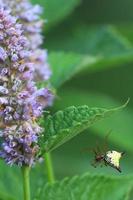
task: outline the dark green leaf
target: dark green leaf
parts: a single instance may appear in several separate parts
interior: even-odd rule
[[[53,200],[51,199],[58,200],[60,199],[65,200],[106,200],[113,200],[111,199],[120,200],[131,200],[132,196],[131,192],[133,188],[133,180],[132,182],[133,177],[132,176],[128,177],[107,176],[99,175],[94,175],[87,173],[85,174],[80,176],[76,176],[71,178],[65,178],[63,181],[57,182],[51,186],[50,184],[45,185],[36,199],[37,200],[45,200],[43,199],[50,200],[48,199]]]
[[[78,72],[85,69],[89,72],[95,71],[115,66],[133,60],[133,49],[129,42],[118,33],[111,27],[97,27],[89,28],[86,26],[78,27],[71,32],[69,37],[69,32],[60,39],[54,37],[54,41],[52,38],[49,38],[49,45],[52,50],[58,50],[63,49],[67,52],[59,52],[53,53],[55,52],[49,54],[49,62],[52,69],[53,73],[51,80],[53,86],[58,87],[73,76]],[[59,34],[54,34],[57,35]]]
[[[94,26],[90,26],[78,24],[77,25],[73,24],[72,25],[67,27],[67,24],[63,24],[65,25],[61,27],[47,36],[47,43],[48,47],[52,50],[60,50],[71,51],[82,54],[89,54],[98,56],[105,56],[108,58],[119,56],[128,53],[131,49],[132,51],[132,47],[129,41],[124,37],[112,26],[99,26],[101,25]],[[61,35],[57,32],[62,32],[64,33],[60,36]],[[67,32],[65,32],[66,27],[67,28]]]

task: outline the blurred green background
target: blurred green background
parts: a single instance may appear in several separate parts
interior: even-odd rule
[[[127,62],[117,62],[111,66],[111,62],[104,64],[104,68],[100,70],[90,70],[87,68],[67,82],[57,91],[57,96],[55,105],[53,111],[64,108],[71,105],[79,105],[86,104],[90,106],[112,107],[120,104],[126,101],[127,98],[130,97],[130,102],[127,108],[122,112],[110,118],[99,123],[75,138],[52,153],[56,176],[61,177],[75,174],[90,170],[94,172],[105,172],[113,174],[118,174],[114,170],[107,168],[101,169],[95,169],[90,166],[90,161],[93,157],[90,152],[83,152],[82,149],[89,147],[95,147],[97,140],[102,145],[105,136],[108,130],[112,129],[112,132],[109,138],[109,148],[118,150],[119,151],[126,151],[125,157],[122,161],[123,174],[128,174],[132,172],[133,160],[133,126],[132,122],[133,114],[133,74],[132,59],[127,60]],[[113,25],[114,31],[118,31],[118,40],[121,39],[132,48],[133,36],[133,1],[131,0],[123,1],[125,0],[110,1],[100,0],[72,0],[67,2],[62,0],[54,1],[50,0],[42,1],[40,0],[39,3],[45,6],[45,11],[44,15],[48,22],[45,26],[45,38],[44,46],[48,49],[49,53],[56,51],[72,52],[87,55],[100,55],[103,53],[114,54],[121,50],[117,40],[113,45],[109,36],[108,38],[109,31],[106,32],[106,25]],[[95,41],[98,44],[97,48],[93,47]],[[110,43],[110,46],[103,45],[105,42]],[[101,41],[98,43],[97,41],[101,36]],[[94,37],[95,40],[90,39]],[[92,32],[96,29],[95,33]]]
[[[73,105],[81,105],[85,104],[91,106],[110,108],[121,105],[130,97],[130,101],[127,107],[121,112],[109,118],[98,123],[56,150],[52,154],[53,161],[55,172],[57,179],[61,179],[65,176],[70,176],[88,171],[96,173],[103,173],[119,175],[117,171],[109,167],[99,168],[94,168],[90,165],[93,155],[89,152],[82,151],[85,148],[95,147],[97,141],[102,145],[108,130],[112,130],[108,143],[111,150],[125,151],[126,153],[121,162],[122,174],[129,174],[133,172],[133,84],[133,0],[110,0],[112,1],[103,0],[32,0],[32,2],[41,4],[44,8],[44,13],[43,18],[48,20],[44,28],[44,47],[48,49],[49,55],[49,61],[53,70],[53,75],[52,80],[53,86],[57,86],[57,94],[54,106],[50,109],[52,113],[60,109]],[[42,183],[41,181],[45,176],[45,172],[44,165],[39,165],[32,170],[32,184],[34,188]],[[69,65],[71,72],[76,68],[79,64],[79,69],[74,71],[72,78],[64,83],[62,82],[58,85],[54,76],[58,72],[61,77],[68,73],[67,68]],[[14,169],[8,169],[9,176],[15,176],[14,183],[18,184],[20,180],[19,170],[14,167]],[[2,181],[7,175],[6,166],[2,163],[0,175]],[[13,191],[13,186],[9,186],[8,190]],[[1,180],[1,188],[5,189]],[[21,189],[17,192],[22,193]],[[15,172],[12,174],[12,170]]]
[[[103,68],[101,63],[100,67],[94,66],[92,71],[88,68],[79,73],[70,80],[65,83],[57,92],[57,97],[53,111],[64,108],[71,105],[79,105],[86,104],[90,106],[108,107],[108,108],[119,105],[124,102],[130,96],[130,101],[128,107],[122,112],[110,118],[99,123],[75,138],[52,153],[56,176],[61,177],[89,171],[101,173],[116,174],[115,170],[108,168],[101,168],[95,169],[90,166],[90,161],[93,157],[90,152],[80,152],[87,147],[95,147],[97,140],[102,145],[105,136],[108,130],[112,129],[112,132],[109,138],[109,149],[115,149],[119,151],[126,151],[126,154],[121,163],[124,174],[132,173],[133,159],[133,125],[132,121],[133,117],[133,79],[132,52],[131,54],[131,58],[124,61],[114,63],[110,61],[105,62]],[[97,0],[68,1],[58,0],[58,7],[54,6],[49,12],[47,9],[54,1],[46,1],[45,12],[45,16],[48,20],[48,24],[46,24],[45,37],[45,47],[51,52],[55,51],[73,52],[77,54],[88,55],[98,55],[104,54],[106,59],[110,54],[116,56],[117,53],[128,47],[132,49],[133,35],[133,1],[115,0],[110,1],[102,0],[101,1]],[[66,11],[70,5],[71,10],[64,16],[56,21],[56,17],[66,6]],[[107,25],[112,25],[115,36],[109,35],[111,31],[108,31]],[[111,39],[113,36],[116,40],[113,45]],[[55,67],[60,67],[58,61]],[[121,39],[122,41],[122,46],[119,45]],[[126,48],[122,48],[125,44]]]

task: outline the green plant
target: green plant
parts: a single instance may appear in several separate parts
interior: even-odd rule
[[[93,2],[86,0],[68,0],[67,2],[63,0],[58,0],[54,1],[50,0],[32,0],[34,4],[38,3],[46,9],[42,17],[48,20],[44,27],[46,26],[45,33],[46,41],[39,47],[43,52],[43,47],[47,48],[49,53],[48,60],[52,73],[50,80],[43,80],[39,77],[37,80],[37,85],[40,90],[44,87],[48,87],[53,93],[55,97],[52,107],[46,109],[40,119],[37,120],[38,124],[44,129],[38,140],[37,144],[39,148],[37,158],[44,158],[43,163],[38,163],[32,168],[28,165],[22,164],[22,178],[18,167],[14,166],[10,169],[2,160],[0,164],[0,200],[16,200],[20,199],[31,200],[50,200],[54,199],[69,200],[71,199],[76,200],[103,200],[107,199],[124,200],[131,200],[133,188],[132,173],[132,155],[133,151],[132,138],[132,126],[133,108],[132,97],[132,63],[133,59],[132,32],[132,26],[126,25],[122,23],[119,25],[105,25],[110,23],[109,19],[114,19],[112,15],[105,12],[101,14],[107,18],[108,23],[99,17],[96,6],[93,7]],[[95,169],[90,164],[91,156],[90,152],[81,154],[80,151],[84,147],[93,148],[97,140],[102,143],[106,134],[109,129],[113,129],[109,139],[109,146],[110,150],[126,151],[122,161],[123,167],[122,175],[117,174],[113,169],[104,167]],[[34,49],[30,47],[34,54],[30,58],[30,60],[38,63]],[[19,19],[26,26],[25,19],[20,14]],[[96,13],[94,18],[91,9],[88,15],[89,6]],[[129,104],[124,103],[129,96],[131,100]],[[115,3],[112,2],[112,11],[115,7]],[[24,35],[30,34],[24,30]],[[107,6],[106,0],[103,4]],[[9,58],[7,65],[11,62]],[[127,7],[129,1],[125,4]],[[50,76],[49,70],[47,75]]]

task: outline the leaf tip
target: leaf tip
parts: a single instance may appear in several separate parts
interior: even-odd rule
[[[121,108],[125,108],[128,104],[130,100],[129,96],[127,100],[121,107]]]
[[[126,102],[122,105],[114,109],[115,110],[120,110],[126,107],[128,104],[130,100],[130,98],[128,98]]]

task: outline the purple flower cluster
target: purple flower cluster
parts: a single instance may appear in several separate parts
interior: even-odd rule
[[[40,45],[42,45],[43,41],[42,35],[41,34],[42,30],[43,22],[40,18],[40,16],[42,13],[42,8],[38,5],[33,5],[28,1],[30,0],[0,0],[0,5],[1,5],[8,9],[10,8],[11,12],[12,15],[17,17],[23,26],[25,36],[28,38],[29,42],[29,47],[32,51],[30,58],[31,60],[34,64],[35,71],[34,75],[35,75],[34,79],[37,80],[48,80],[51,75],[51,73],[48,62],[47,61],[47,51],[40,48]]]
[[[0,151],[0,157],[4,159],[9,165],[16,164],[20,166],[25,165],[32,165],[37,159],[39,148],[38,143],[38,137],[43,130],[37,123],[37,119],[41,116],[44,108],[51,102],[52,96],[48,89],[42,89],[38,90],[35,85],[33,81],[33,77],[34,69],[33,64],[31,61],[31,53],[29,50],[29,44],[27,38],[23,34],[22,25],[16,22],[16,18],[11,16],[9,11],[4,9],[0,8],[0,129],[1,127],[0,136],[2,141],[2,145]]]

